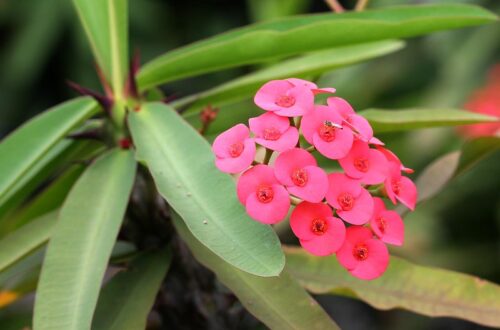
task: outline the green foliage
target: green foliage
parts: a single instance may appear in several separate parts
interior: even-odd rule
[[[198,261],[213,271],[221,282],[233,291],[243,305],[260,320],[272,329],[303,329],[314,330],[339,329],[318,304],[285,270],[278,277],[265,278],[246,273],[233,267],[213,253],[199,242],[189,231],[185,224],[177,214],[172,214],[175,227]]]
[[[232,67],[261,62],[311,51],[378,40],[411,37],[425,34],[436,31],[488,23],[497,19],[495,15],[479,7],[460,4],[444,4],[446,5],[403,6],[370,11],[341,14],[304,15],[297,17],[284,18],[277,21],[266,22],[231,31],[172,51],[157,58],[143,67],[138,76],[138,82],[142,90],[147,89],[163,83]]]
[[[198,240],[220,257],[234,266],[250,273],[262,276],[277,276],[284,266],[284,257],[277,237],[270,226],[260,224],[250,219],[236,197],[235,185],[230,176],[217,170],[214,164],[214,158],[209,144],[170,107],[160,103],[150,103],[142,106],[139,112],[129,113],[129,124],[137,151],[136,157],[148,167],[160,193],[168,202],[171,207],[183,217],[188,227]]]
[[[169,250],[165,249],[164,250],[155,252],[147,252],[136,257],[128,267],[128,269],[120,272],[111,279],[105,286],[101,292],[97,306],[93,322],[92,329],[97,330],[141,330],[146,329],[146,323],[148,314],[153,305],[157,293],[160,287],[171,261],[171,255]]]
[[[73,0],[81,21],[91,45],[96,60],[111,84],[116,97],[121,97],[128,66],[128,0]]]
[[[40,277],[35,305],[34,327],[41,330],[46,329],[55,330],[88,329],[90,326],[102,279],[123,218],[135,175],[136,164],[130,151],[112,150],[100,158],[88,168],[73,187],[61,209],[58,222],[53,231]]]
[[[496,122],[499,120],[495,117],[462,110],[448,109],[418,109],[390,110],[368,109],[359,113],[367,119],[368,119],[376,134],[381,133],[434,127],[443,126],[454,126],[486,122]]]
[[[404,47],[404,42],[395,40],[384,41],[357,45],[340,47],[314,53],[297,58],[285,61],[264,69],[257,71],[214,88],[192,96],[172,102],[172,106],[175,108],[189,104],[189,108],[186,113],[197,110],[209,104],[218,106],[248,98],[255,94],[255,91],[266,82],[275,79],[283,79],[291,77],[300,78],[307,78],[331,70],[351,65],[359,62],[368,60],[394,52]]]
[[[360,280],[351,276],[348,272],[339,265],[335,257],[315,257],[298,248],[286,247],[287,261],[287,271],[311,292],[319,294],[329,293],[346,295],[360,299],[379,309],[402,308],[429,316],[444,316],[461,318],[485,325],[496,327],[500,326],[500,319],[498,318],[500,286],[476,277],[436,268],[417,266],[396,257],[391,257],[389,268],[382,277],[371,281]]]

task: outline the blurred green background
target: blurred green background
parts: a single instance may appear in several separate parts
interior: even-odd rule
[[[328,73],[316,78],[321,86],[337,87],[337,95],[347,99],[358,110],[369,108],[450,107],[461,108],[474,91],[485,84],[489,71],[500,59],[500,29],[498,23],[484,27],[459,30],[409,40],[405,48],[388,56]],[[66,79],[94,89],[100,89],[87,43],[70,1],[52,0],[0,0],[0,61],[2,70],[0,76],[0,138],[25,121],[44,109],[77,95],[66,85]],[[419,264],[440,267],[476,275],[500,283],[500,154],[497,153],[454,181],[437,197],[420,205],[416,211],[406,216],[406,242],[402,248],[393,249],[392,254],[403,256]],[[140,50],[143,63],[166,51],[227,30],[254,22],[293,14],[328,11],[323,0],[130,0],[130,32],[132,48]],[[447,319],[431,319],[402,311],[378,312],[364,303],[346,298],[320,297],[320,301],[343,329],[477,329],[483,328],[463,321]],[[379,136],[397,153],[406,165],[417,170],[414,179],[423,168],[444,153],[457,149],[465,140],[452,128],[440,128]],[[251,71],[256,67],[245,67],[176,82],[162,87],[166,96],[180,97],[212,87]],[[372,0],[368,7],[373,8],[399,4],[438,2],[433,1]],[[469,2],[483,6],[499,14],[500,1],[443,1],[439,2]],[[23,305],[22,301],[0,312],[6,315]],[[236,105],[243,111],[252,107],[249,100]],[[347,8],[352,8],[355,1],[340,1]]]

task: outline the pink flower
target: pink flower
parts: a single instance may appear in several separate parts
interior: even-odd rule
[[[228,173],[238,173],[248,168],[254,160],[256,149],[254,141],[249,135],[249,130],[244,124],[239,124],[222,133],[216,138],[212,146],[212,149],[216,156],[215,164],[220,171]]]
[[[355,179],[359,179],[362,183],[369,184],[378,184],[384,182],[387,176],[387,172],[388,162],[383,154],[379,151],[375,149],[370,149],[368,143],[358,140],[353,143],[352,148],[346,157],[339,160],[340,165],[348,176]]]
[[[348,270],[354,276],[366,280],[372,280],[382,275],[387,268],[389,261],[389,255],[387,247],[380,240],[374,239],[372,233],[368,228],[357,226],[352,226],[346,229],[346,238],[343,245],[337,253],[337,258],[340,264]]]
[[[337,214],[344,220],[349,223],[356,225],[361,225],[367,223],[371,218],[373,210],[373,200],[368,191],[361,186],[358,180],[354,180],[349,178],[343,174],[339,173],[334,173],[329,175],[328,174],[329,184],[329,189],[326,195],[327,202],[337,210]]]
[[[405,167],[397,156],[391,151],[377,144],[376,149],[383,153],[386,158],[389,162],[393,162],[399,164],[399,166],[400,170],[406,173],[413,173],[414,171],[413,169]]]
[[[296,86],[285,80],[272,80],[261,87],[256,94],[254,100],[256,105],[265,110],[275,112],[277,115],[291,117],[303,115],[313,109],[314,105],[314,95],[310,89],[302,85]]]
[[[384,203],[382,199],[378,198],[374,198],[374,210],[373,215],[370,221],[370,225],[374,233],[384,242],[390,244],[401,246],[404,240],[404,224],[399,214],[392,210],[387,210]]]
[[[273,169],[266,165],[256,165],[242,174],[237,183],[237,194],[240,201],[246,208],[247,213],[254,219],[265,224],[273,224],[278,222],[285,218],[290,207],[290,202],[289,195],[285,188],[280,184],[275,177]]]
[[[290,78],[285,80],[291,83],[295,86],[304,86],[308,88],[312,91],[314,95],[328,93],[335,93],[336,89],[334,88],[320,88],[315,84],[309,81],[301,79],[295,78]]]
[[[339,159],[345,157],[348,153],[352,146],[353,140],[353,132],[348,128],[342,126],[342,119],[338,113],[329,107],[320,105],[315,107],[313,111],[303,116],[301,127],[302,132],[306,140],[311,144],[324,156],[331,159]]]
[[[249,121],[250,130],[255,134],[255,142],[269,149],[281,152],[295,147],[299,138],[299,134],[297,128],[291,126],[288,118],[279,116],[271,112],[268,112],[254,118],[250,118]]]
[[[280,183],[286,186],[290,193],[306,201],[318,203],[323,200],[328,189],[328,179],[326,174],[322,169],[318,167],[315,159],[310,153],[303,149],[297,148],[280,153],[275,162],[275,174]]]
[[[357,137],[366,142],[372,141],[373,136],[373,130],[371,126],[367,120],[363,117],[356,114],[354,110],[349,103],[345,100],[341,98],[337,97],[329,97],[327,101],[328,106],[332,108],[340,114],[343,119],[343,123],[352,129],[357,135]],[[379,142],[379,139],[373,141]]]
[[[401,175],[400,167],[401,166],[394,162],[389,162],[389,173],[388,177],[385,182],[385,188],[387,195],[391,201],[395,204],[396,203],[396,199],[409,208],[409,209],[414,210],[416,204],[417,198],[418,193],[415,184],[408,178]]]
[[[335,253],[342,245],[344,241],[346,229],[342,221],[332,215],[332,211],[328,205],[321,203],[314,204],[307,202],[302,202],[293,209],[290,219],[290,225],[294,234],[298,237],[303,248],[314,255],[321,256],[329,255]]]

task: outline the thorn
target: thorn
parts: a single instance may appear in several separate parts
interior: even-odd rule
[[[130,96],[137,99],[139,98],[139,93],[137,85],[136,76],[137,72],[139,71],[140,65],[140,53],[138,49],[136,49],[134,53],[134,55],[130,63],[129,68],[129,73],[127,79],[125,83],[124,93],[126,96]]]
[[[133,144],[131,139],[129,138],[123,138],[118,141],[120,143],[118,143],[121,149],[126,149],[124,150],[130,149],[130,148]]]
[[[101,94],[84,87],[78,84],[68,80],[67,83],[70,87],[78,93],[84,96],[90,96],[94,98],[103,108],[105,112],[109,115],[111,115],[111,109],[113,104],[113,100]]]
[[[113,99],[113,93],[112,89],[105,76],[104,73],[100,67],[96,62],[95,64],[95,68],[99,79],[107,97],[110,99]]]

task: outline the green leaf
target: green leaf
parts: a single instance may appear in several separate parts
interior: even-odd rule
[[[189,247],[197,260],[214,272],[222,283],[232,290],[246,309],[271,329],[301,329],[314,330],[339,329],[337,325],[333,322],[316,301],[284,270],[278,277],[264,278],[243,272],[233,267],[213,253],[198,241],[189,231],[180,217],[175,212],[172,216],[173,223],[178,233]]]
[[[48,152],[72,129],[96,113],[98,108],[96,102],[90,98],[80,98],[66,102],[51,109],[34,118],[5,138],[0,144],[0,155],[2,155],[0,162],[0,200],[12,190],[18,181],[22,179],[31,168],[35,167],[42,158]]]
[[[131,151],[113,150],[96,160],[84,173],[73,187],[61,209],[58,222],[53,231],[41,273],[35,304],[34,327],[40,330],[46,329],[55,330],[89,329],[96,304],[101,282],[124,215],[135,175],[136,164]]]
[[[358,298],[379,309],[401,308],[432,317],[444,316],[464,319],[488,326],[499,327],[500,323],[498,312],[500,308],[500,286],[476,277],[436,268],[415,265],[396,257],[392,257],[388,269],[384,275],[376,280],[366,281],[355,278],[339,265],[335,257],[316,257],[308,254],[302,249],[288,246],[285,250],[287,257],[287,270],[305,287],[311,292],[319,294],[330,293],[346,295]]]
[[[463,110],[449,109],[419,109],[389,110],[370,109],[359,112],[359,114],[366,118],[370,122],[376,134],[382,133],[408,130],[444,126],[454,126],[487,122],[497,122],[498,118],[491,116],[471,112]]]
[[[146,64],[138,74],[138,82],[141,89],[147,89],[163,83],[232,67],[261,62],[316,50],[380,40],[410,37],[421,35],[436,31],[483,24],[495,21],[497,17],[492,13],[477,6],[458,4],[404,6],[353,13],[308,15],[280,19],[276,21],[257,24],[234,30],[169,52]]]
[[[471,168],[481,160],[496,151],[500,150],[500,137],[480,137],[475,139],[465,142],[460,151],[455,151],[447,154],[436,160],[425,168],[415,182],[419,191],[418,202],[422,202],[435,196],[454,178],[464,173]]]
[[[192,233],[204,244],[216,254],[234,266],[250,273],[262,276],[277,276],[284,267],[284,258],[278,238],[270,226],[259,224],[248,217],[237,199],[235,185],[230,176],[217,170],[214,164],[214,158],[209,144],[170,107],[161,103],[150,103],[142,106],[141,111],[129,113],[129,124],[137,152],[136,158],[145,163],[149,169],[160,193],[168,202],[171,207],[182,216]]]
[[[0,272],[4,270],[20,259],[33,251],[47,241],[56,222],[57,212],[52,212],[38,218],[16,230],[0,240]]]
[[[120,99],[122,95],[128,64],[128,4],[127,0],[72,0],[75,6],[89,41],[96,60],[113,87],[116,98]]]
[[[145,253],[134,259],[126,271],[121,272],[114,276],[106,285],[101,292],[95,314],[92,329],[97,330],[141,330],[146,329],[147,316],[153,305],[157,294],[171,261],[171,253],[166,249],[161,251]]]
[[[370,43],[358,45],[341,47],[318,52],[280,63],[268,68],[250,74],[204,92],[170,103],[175,108],[180,107],[192,102],[187,112],[199,109],[209,104],[218,106],[248,98],[255,94],[256,90],[267,81],[275,79],[282,79],[291,77],[302,78],[306,78],[312,75],[317,75],[329,70],[346,66],[396,51],[404,47],[404,42],[395,40],[390,40],[386,41]]]

